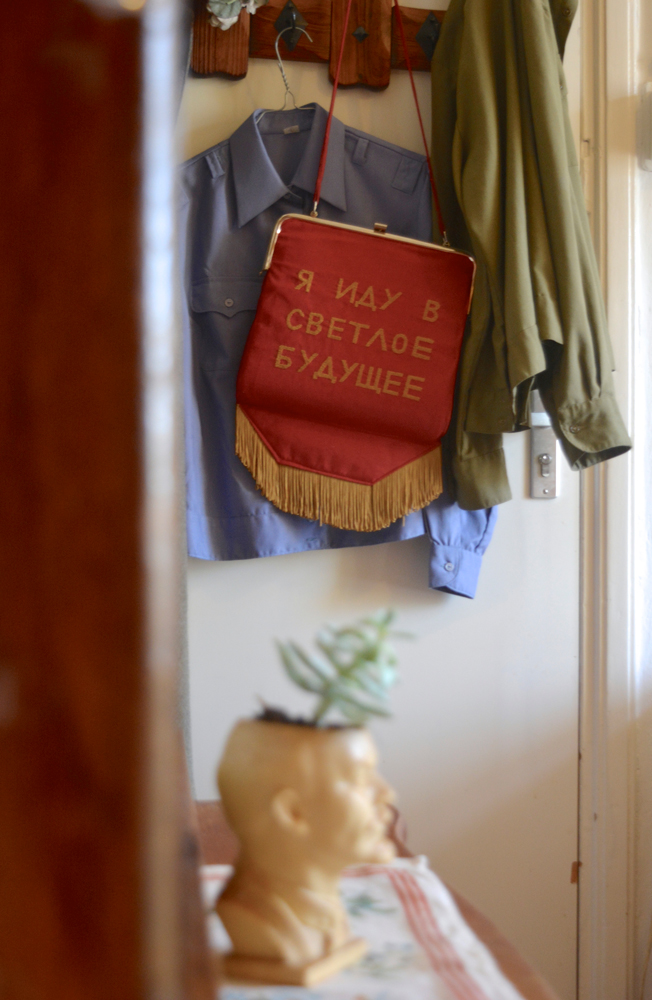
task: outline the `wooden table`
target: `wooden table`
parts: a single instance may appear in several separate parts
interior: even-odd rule
[[[492,953],[502,971],[526,1000],[559,1000],[558,996],[544,980],[485,916],[454,890],[449,887],[459,909],[468,924],[477,936]],[[233,864],[238,852],[237,840],[226,823],[219,801],[196,802],[200,844],[203,862],[207,864]],[[400,856],[407,857],[413,856],[400,834],[400,818],[397,814],[392,834]]]

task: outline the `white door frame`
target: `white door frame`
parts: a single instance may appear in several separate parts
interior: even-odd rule
[[[647,398],[650,393],[650,318],[643,310],[644,260],[648,258],[640,206],[646,177],[636,161],[636,114],[640,88],[641,10],[646,0],[582,0],[582,88],[581,161],[587,201],[604,288],[617,368],[616,382],[619,401],[637,445],[632,453],[582,474],[581,642],[579,836],[578,1000],[639,1000],[649,928],[651,866],[640,847],[647,800],[646,787],[652,780],[652,755],[645,756],[645,697],[650,649],[645,610],[652,591],[645,540],[652,524],[645,460],[650,429]]]

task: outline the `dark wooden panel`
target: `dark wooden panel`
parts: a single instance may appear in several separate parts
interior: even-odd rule
[[[226,31],[211,24],[206,5],[202,2],[197,7],[193,28],[193,34],[191,58],[191,70],[198,75],[225,75],[230,77],[239,78],[246,75],[248,67],[251,15],[245,11],[241,11],[238,22]]]
[[[298,6],[307,23],[307,30],[312,39],[311,43],[303,34],[293,51],[289,51],[284,42],[285,35],[281,40],[279,50],[284,61],[328,62],[330,46],[331,0],[299,0]],[[258,9],[252,20],[250,55],[259,58],[276,59],[274,46],[277,34],[274,24],[285,4],[285,0],[271,0],[268,4]]]
[[[401,3],[401,11],[412,69],[416,71],[430,71],[430,62],[426,57],[424,51],[416,40],[416,35],[424,23],[430,11],[417,8],[404,7]],[[392,68],[407,69],[404,50],[397,23],[395,10],[392,10],[392,53],[391,62]],[[433,10],[434,14],[441,24],[445,15],[445,11]]]
[[[7,21],[0,46],[3,81],[0,96],[5,139],[0,169],[4,220],[0,245],[0,316],[0,666],[11,701],[0,724],[0,988],[1,997],[79,1000],[142,997],[142,933],[137,888],[140,878],[139,854],[143,620],[138,514],[141,503],[139,439],[139,203],[140,30],[137,18],[100,19],[75,0],[58,0],[55,13],[49,0],[34,0]]]
[[[391,12],[392,0],[353,0],[347,34],[340,79],[341,86],[362,85],[377,88],[384,88],[389,84],[391,69]],[[329,70],[330,78],[334,79],[339,54],[347,4],[347,0],[332,0],[331,47]],[[367,37],[360,41],[354,37],[353,32],[360,28],[367,32]]]
[[[194,26],[191,68],[196,75],[225,75],[239,78],[247,73],[246,36],[249,40],[249,56],[275,60],[274,44],[277,34],[274,24],[286,0],[271,0],[249,20],[249,15],[242,13],[239,22],[226,32],[211,26],[203,0],[198,0]],[[388,86],[391,68],[407,68],[394,14],[390,15],[391,0],[354,0],[344,58],[342,83],[346,86],[362,85],[382,88]],[[311,44],[304,35],[291,53],[281,40],[280,50],[283,61],[329,62],[331,79],[335,70],[346,0],[299,0],[298,7],[308,23],[307,29],[313,40]],[[430,11],[402,6],[405,28],[413,70],[429,72],[430,64],[415,37]],[[362,25],[370,34],[363,42],[357,42],[350,33]],[[434,11],[439,20],[443,20],[445,11]],[[336,23],[331,26],[333,10]]]
[[[173,697],[160,695],[175,686],[176,581],[172,568],[159,571],[156,592],[147,585],[144,544],[167,560],[179,541],[165,508],[175,508],[173,495],[153,503],[145,487],[144,443],[152,440],[143,431],[143,366],[141,274],[146,253],[157,253],[155,237],[144,247],[141,236],[142,130],[155,101],[143,98],[141,18],[99,16],[77,0],[33,0],[15,10],[0,38],[3,81],[0,96],[4,141],[0,168],[4,224],[0,232],[0,609],[0,998],[7,1000],[142,1000],[153,995],[207,1000],[211,996],[190,834],[182,835],[184,790],[177,795],[178,754],[168,761],[165,824],[155,828],[150,818],[157,812],[152,747],[173,729]],[[172,0],[144,13],[163,58],[173,58]],[[152,919],[154,853],[163,877],[167,925]],[[175,106],[173,73],[166,77],[170,136]],[[170,469],[174,453],[172,436],[156,454]],[[167,631],[163,640],[156,628],[163,607]],[[163,127],[160,113],[155,124],[159,141]],[[167,712],[155,712],[164,699]]]
[[[181,846],[181,921],[187,943],[183,951],[181,1000],[216,1000],[216,969],[210,958],[204,909],[201,895],[199,867],[201,860],[200,834],[197,810],[191,796],[187,773],[184,768],[181,782],[182,812],[186,820]],[[179,753],[183,755],[182,746]]]

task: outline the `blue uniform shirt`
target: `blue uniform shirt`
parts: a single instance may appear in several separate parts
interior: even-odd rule
[[[184,275],[184,378],[187,485],[187,526],[189,555],[205,559],[232,560],[318,549],[365,545],[410,538],[428,533],[432,541],[430,587],[473,598],[482,557],[493,532],[495,510],[468,512],[443,498],[375,533],[361,533],[334,528],[281,512],[260,494],[250,474],[235,455],[235,382],[244,345],[253,320],[262,283],[261,271],[273,227],[281,214],[310,212],[327,113],[317,104],[289,112],[256,112],[227,140],[186,162],[181,169],[182,208],[181,235]],[[389,232],[427,241],[431,238],[430,184],[424,157],[333,121],[319,212],[321,218],[371,228],[375,222],[387,223]]]

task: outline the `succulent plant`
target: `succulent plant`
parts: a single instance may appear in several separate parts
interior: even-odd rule
[[[290,679],[301,688],[317,696],[318,702],[310,723],[319,726],[331,710],[337,710],[349,724],[362,725],[372,716],[389,717],[388,702],[389,691],[397,679],[397,657],[389,640],[393,638],[411,638],[408,634],[390,629],[396,613],[392,610],[382,610],[353,624],[341,627],[325,626],[316,637],[315,643],[321,655],[308,655],[295,642],[277,643],[284,668]]]

